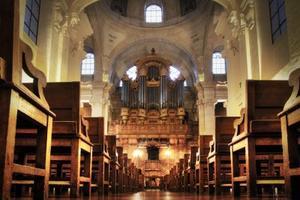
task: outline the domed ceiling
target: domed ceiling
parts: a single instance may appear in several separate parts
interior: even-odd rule
[[[142,57],[148,54],[153,47],[159,55],[167,59],[182,72],[186,79],[191,83],[195,82],[207,63],[203,63],[204,57],[212,52],[207,52],[207,41],[214,37],[214,17],[216,4],[210,0],[102,0],[94,3],[85,8],[85,12],[87,15],[93,30],[92,40],[89,39],[92,43],[97,63],[102,63],[98,66],[98,72],[107,76],[110,81],[114,82],[121,77],[126,70]],[[159,6],[162,10],[162,22],[156,23],[147,23],[145,19],[145,10],[151,5]]]

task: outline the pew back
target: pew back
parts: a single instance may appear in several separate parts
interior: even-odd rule
[[[285,103],[290,95],[292,90],[289,86],[287,81],[259,80],[260,81],[254,80],[248,80],[246,84],[246,104],[248,121],[252,120],[267,119],[277,119],[277,114],[282,110]]]
[[[45,96],[48,102],[51,109],[56,115],[55,121],[80,121],[80,82],[60,82],[58,83],[47,83],[47,87],[45,89]]]
[[[216,117],[215,124],[216,131],[215,132],[214,137],[213,135],[216,151],[216,152],[223,151],[221,152],[228,151],[229,153],[229,149],[228,145],[231,141],[234,134],[234,126],[233,124],[236,119],[238,119],[238,117]]]

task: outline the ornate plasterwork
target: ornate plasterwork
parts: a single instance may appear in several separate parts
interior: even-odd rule
[[[243,0],[240,6],[240,10],[231,10],[228,17],[228,24],[230,25],[232,32],[232,37],[234,38],[236,38],[240,35],[238,34],[243,34],[246,28],[250,30],[252,30],[255,26],[255,4],[254,0]]]
[[[72,28],[79,23],[80,19],[79,14],[78,12],[71,11],[70,12],[69,7],[65,0],[58,0],[53,3],[54,20],[53,25],[55,30],[67,36],[67,34],[66,33]]]
[[[244,0],[241,5],[241,15],[240,13],[241,20],[241,24],[242,28],[244,26],[251,30],[254,28],[255,24],[255,5],[254,0]]]
[[[238,15],[238,11],[236,10],[232,10],[229,15],[228,18],[228,22],[231,28],[232,32],[232,36],[233,38],[237,38],[239,34],[240,30],[240,20]]]

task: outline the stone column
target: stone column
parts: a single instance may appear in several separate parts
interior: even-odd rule
[[[102,114],[104,118],[104,133],[107,134],[108,132],[108,124],[109,116],[110,104],[111,106],[110,101],[110,93],[112,86],[111,84],[107,83],[106,83],[103,90],[102,105],[103,114]]]
[[[92,106],[92,116],[95,117],[104,117],[104,129],[105,135],[107,132],[107,125],[109,113],[108,114],[109,110],[110,103],[109,98],[111,87],[112,87],[111,84],[102,82],[95,82],[93,83],[92,94],[92,98],[90,102]]]
[[[247,64],[247,78],[250,79],[258,79],[259,77],[259,72],[258,51],[257,53],[258,46],[257,41],[258,41],[256,28],[255,23],[255,4],[254,0],[244,0],[240,6],[240,30],[243,35],[243,39],[245,46],[245,56]]]
[[[215,96],[215,84],[199,83],[196,87],[198,91],[198,103],[199,123],[199,134],[202,135],[210,135],[214,133],[215,129],[215,119],[214,106],[216,101]]]

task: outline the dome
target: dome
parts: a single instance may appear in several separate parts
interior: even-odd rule
[[[138,0],[140,1],[132,0],[105,0],[106,7],[109,7],[111,11],[115,14],[125,18],[126,21],[134,21],[140,24],[149,25],[159,24],[160,25],[172,24],[172,22],[177,21],[175,22],[182,21],[185,16],[197,10],[200,6],[204,0]],[[147,16],[147,9],[151,10],[150,14],[153,18],[158,14],[161,20],[151,20],[148,23]]]

